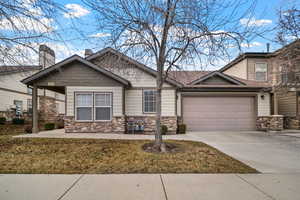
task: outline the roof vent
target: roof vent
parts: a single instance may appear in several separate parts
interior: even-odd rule
[[[270,43],[268,43],[266,44],[267,52],[268,54],[270,51]]]

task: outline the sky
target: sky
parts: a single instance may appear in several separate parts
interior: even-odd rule
[[[58,40],[45,41],[44,43],[54,49],[56,53],[56,60],[57,62],[66,58],[74,54],[77,54],[83,56],[85,49],[92,49],[94,52],[106,47],[105,40],[110,36],[110,32],[105,32],[98,29],[93,24],[95,21],[95,17],[92,12],[84,3],[79,0],[55,0],[63,6],[67,11],[66,13],[62,13],[57,18],[54,25],[52,21],[49,21],[49,25],[52,26],[60,38],[63,38],[63,42]],[[294,0],[257,0],[257,3],[254,16],[251,17],[250,24],[254,27],[270,27],[275,25],[277,21],[277,10],[283,8],[297,1]],[[270,43],[270,51],[273,51],[281,47],[281,46],[271,41],[274,39],[274,33],[265,33],[262,38],[255,38],[249,43],[242,43],[242,52],[266,52],[266,43]],[[216,69],[226,64],[230,60],[225,60],[214,66],[208,66],[208,70]],[[232,59],[240,53],[238,50],[232,53]],[[246,17],[244,20],[240,20],[240,24],[242,27],[247,19]],[[4,31],[3,29],[0,22],[0,31]],[[73,29],[76,24],[77,30]]]

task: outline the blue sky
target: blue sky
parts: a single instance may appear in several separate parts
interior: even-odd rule
[[[61,14],[58,17],[58,24],[52,24],[55,29],[64,42],[54,41],[49,41],[45,43],[55,50],[57,55],[57,61],[61,60],[73,54],[83,55],[84,49],[88,48],[96,51],[106,47],[104,43],[109,33],[97,29],[92,23],[95,19],[93,13],[79,0],[57,0],[57,2],[64,6],[68,11],[68,13]],[[252,20],[253,26],[262,27],[270,27],[275,25],[277,21],[277,17],[276,13],[278,9],[283,8],[298,1],[295,0],[257,0],[256,10]],[[271,47],[270,50],[273,51],[279,48],[279,45],[271,41],[274,37],[274,33],[265,33],[263,38],[255,38],[248,44],[243,44],[243,52],[266,52],[266,43],[271,43]],[[238,55],[238,51],[232,53],[232,58]],[[78,30],[73,30],[74,24],[77,25]],[[228,61],[224,61],[221,66]],[[84,35],[80,35],[78,32],[82,33]],[[241,27],[243,24],[241,20]],[[212,69],[217,67],[211,67]]]

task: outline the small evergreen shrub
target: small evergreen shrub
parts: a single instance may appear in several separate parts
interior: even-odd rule
[[[186,124],[178,124],[177,133],[180,134],[185,134],[186,132]]]
[[[47,123],[44,125],[44,129],[47,130],[51,130],[55,129],[55,123]]]
[[[25,124],[25,119],[21,118],[13,118],[12,120],[12,124],[18,125],[22,125]]]
[[[6,118],[4,117],[0,117],[0,125],[4,125],[6,122]]]
[[[166,134],[168,131],[168,127],[165,125],[161,125],[161,133],[162,135],[166,135]]]

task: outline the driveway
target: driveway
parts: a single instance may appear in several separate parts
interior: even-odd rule
[[[297,134],[284,134],[260,132],[189,132],[186,137],[192,140],[204,142],[237,159],[264,173],[300,173],[300,139]]]
[[[168,135],[164,136],[164,139],[174,139],[185,140],[200,141],[210,145],[231,156],[245,163],[263,173],[300,173],[300,140],[299,133],[284,134],[260,132],[255,131],[251,132],[189,132],[183,135]],[[66,134],[62,128],[61,130],[46,131],[36,134],[28,134],[16,136],[17,137],[32,137],[63,138],[77,138],[110,139],[154,139],[154,135],[139,135],[117,134],[86,133]]]

